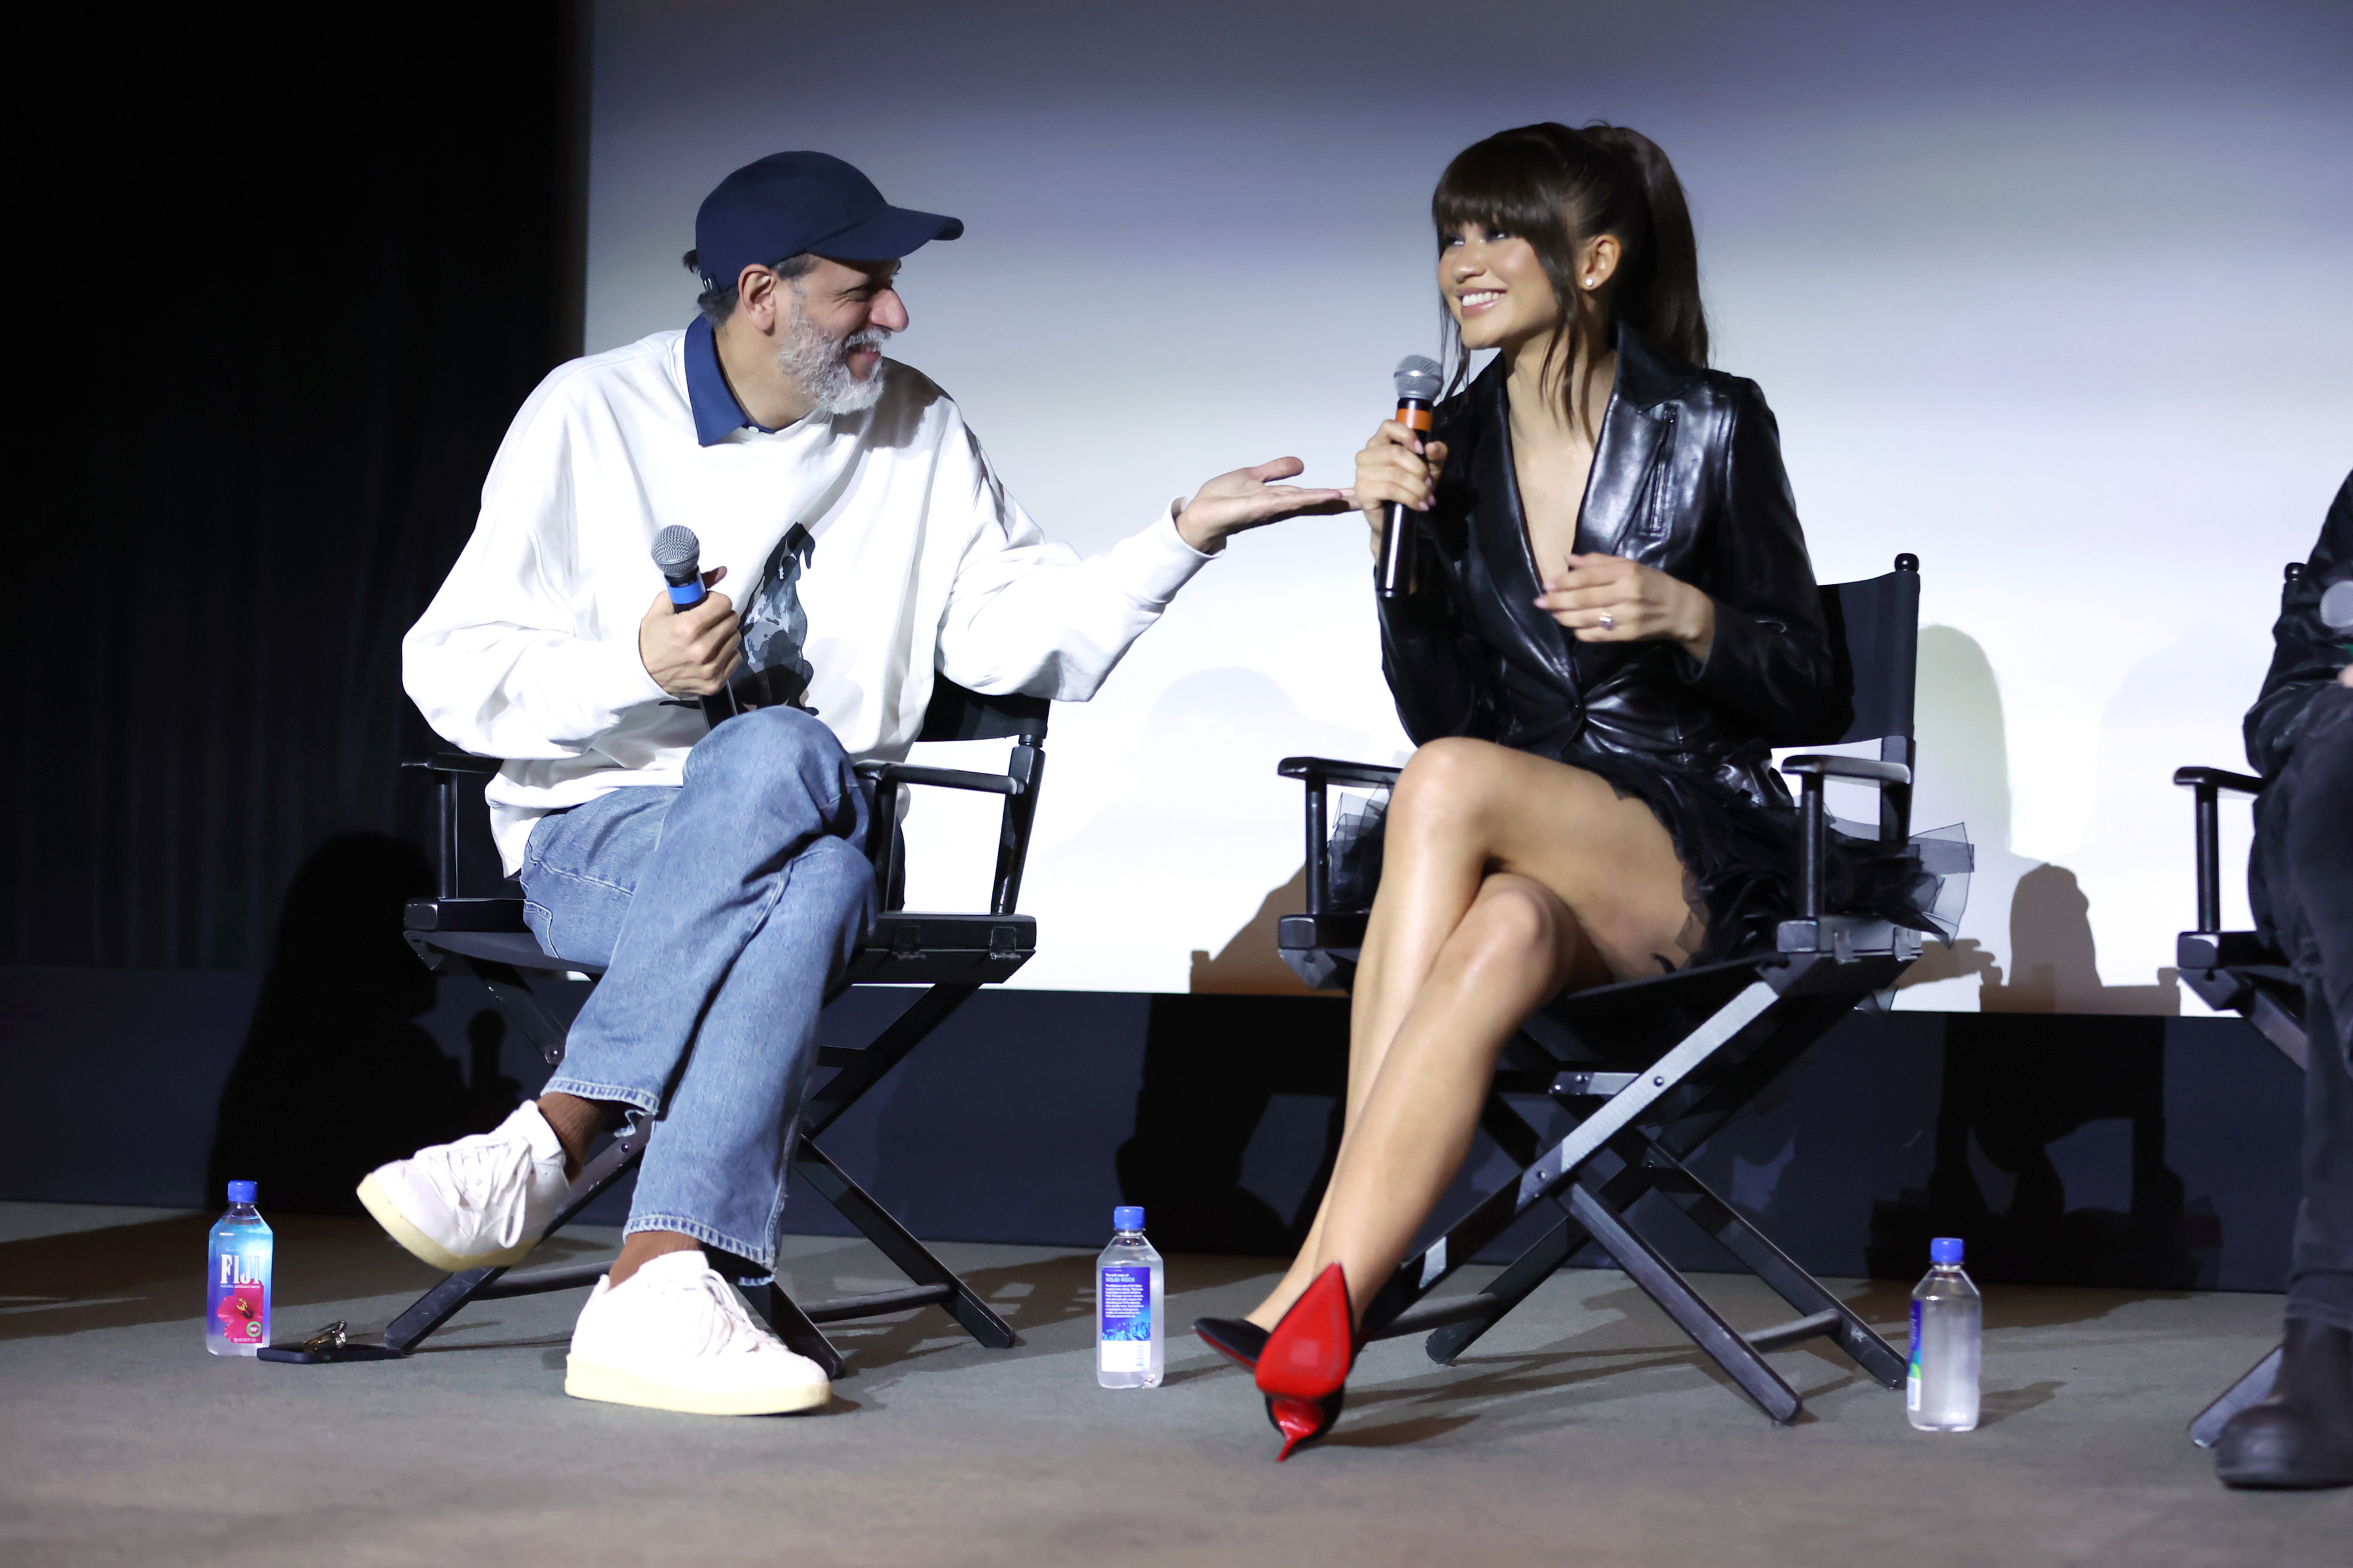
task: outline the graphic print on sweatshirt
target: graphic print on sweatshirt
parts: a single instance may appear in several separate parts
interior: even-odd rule
[[[779,542],[763,568],[742,621],[744,659],[748,673],[733,683],[748,700],[764,706],[790,705],[816,713],[805,698],[815,670],[803,655],[807,637],[807,619],[797,591],[805,569],[813,560],[815,541],[804,526],[796,522]]]

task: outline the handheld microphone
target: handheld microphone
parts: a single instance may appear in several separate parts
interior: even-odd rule
[[[2353,632],[2353,579],[2347,579],[2331,585],[2322,595],[2317,613],[2326,626],[2339,633]]]
[[[681,525],[668,525],[658,533],[652,547],[652,559],[664,576],[675,614],[700,605],[707,595],[699,563],[699,539],[691,530]],[[708,722],[713,726],[740,711],[731,689],[723,688],[719,693],[698,700]],[[686,699],[669,699],[669,705],[688,705]]]
[[[1400,361],[1393,375],[1398,400],[1395,418],[1425,437],[1433,428],[1433,407],[1442,386],[1442,374],[1437,363],[1422,355],[1409,355]],[[1381,599],[1395,599],[1407,592],[1411,581],[1413,540],[1408,510],[1401,502],[1388,502],[1377,567],[1377,590]]]
[[[664,576],[674,610],[682,611],[700,604],[705,596],[699,560],[699,539],[691,530],[681,525],[668,525],[658,533],[652,545],[652,559]]]

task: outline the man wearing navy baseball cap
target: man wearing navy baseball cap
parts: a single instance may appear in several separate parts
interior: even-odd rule
[[[918,733],[937,672],[972,689],[1083,701],[1230,533],[1301,513],[1346,510],[1347,492],[1277,485],[1302,469],[1291,458],[1220,476],[1091,559],[1048,542],[1007,491],[950,397],[882,349],[910,321],[895,284],[902,257],[963,232],[958,219],[891,205],[866,176],[838,158],[805,152],[773,154],[728,175],[702,205],[687,264],[702,286],[693,322],[558,368],[524,404],[492,465],[470,542],[404,647],[406,689],[440,735],[505,764],[488,787],[495,835],[534,935],[553,959],[607,970],[570,1032],[560,1075],[499,1128],[376,1169],[359,1190],[370,1212],[415,1255],[448,1271],[519,1261],[535,1244],[596,1136],[628,1109],[660,1119],[638,1176],[624,1249],[578,1319],[565,1387],[582,1397],[699,1413],[756,1414],[810,1407],[830,1397],[825,1373],[776,1341],[710,1265],[714,1256],[740,1276],[770,1270],[821,1001],[875,909],[866,844],[871,803],[852,764],[903,757]],[[673,524],[699,536],[706,597],[679,611],[649,554],[655,535]],[[725,689],[745,711],[712,728],[693,700]]]

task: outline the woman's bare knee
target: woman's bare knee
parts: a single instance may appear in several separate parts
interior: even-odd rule
[[[1559,964],[1570,916],[1557,897],[1528,879],[1507,874],[1488,877],[1457,931],[1458,957],[1468,970],[1501,970],[1515,974],[1539,970],[1548,973]]]
[[[1430,742],[1419,748],[1409,761],[1391,794],[1387,818],[1388,834],[1414,836],[1457,828],[1474,819],[1493,790],[1500,760],[1511,754],[1491,742],[1451,736]]]

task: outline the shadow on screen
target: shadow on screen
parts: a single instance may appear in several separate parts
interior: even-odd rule
[[[298,869],[284,898],[273,954],[243,1047],[223,1090],[206,1180],[216,1198],[228,1178],[258,1180],[262,1211],[358,1213],[354,1187],[367,1170],[421,1147],[491,1128],[518,1103],[517,1087],[496,1071],[502,1028],[495,1014],[484,1013],[469,1026],[472,1080],[416,1020],[434,1007],[437,982],[402,939],[402,905],[433,888],[425,858],[413,845],[384,835],[356,832],[329,839]]]

